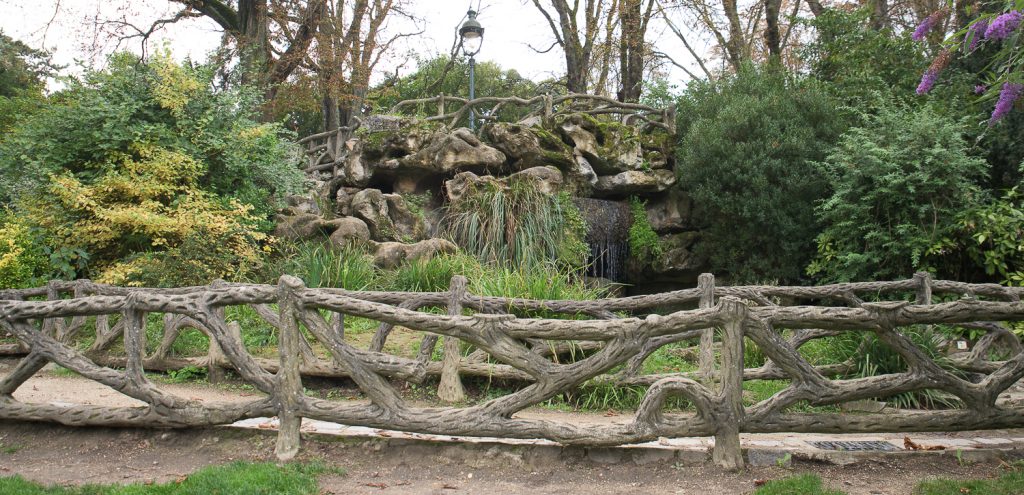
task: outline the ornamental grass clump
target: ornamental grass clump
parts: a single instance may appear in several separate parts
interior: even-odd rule
[[[471,185],[465,193],[447,207],[443,230],[443,234],[465,251],[488,263],[507,263],[517,266],[557,263],[563,266],[578,269],[583,267],[589,250],[582,240],[586,232],[585,222],[577,209],[566,196],[548,194],[539,188],[536,179],[525,177],[505,183],[496,181],[484,181]]]

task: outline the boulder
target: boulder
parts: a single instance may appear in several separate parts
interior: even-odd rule
[[[574,165],[567,174],[571,182],[577,186],[576,189],[583,195],[598,185],[599,178],[588,160],[584,156],[576,154],[574,158]]]
[[[345,157],[340,170],[336,170],[336,174],[341,175],[344,179],[344,184],[348,186],[363,187],[367,185],[372,177],[373,173],[373,168],[372,164],[365,162],[363,154],[364,142],[360,139],[352,139],[345,144],[349,147],[349,151]]]
[[[635,194],[647,194],[661,192],[666,190],[676,182],[674,171],[661,169],[649,171],[627,171],[611,176],[598,177],[594,190],[594,195],[598,197],[624,196]]]
[[[693,230],[692,214],[693,202],[688,193],[678,188],[670,188],[665,194],[655,199],[649,200],[646,205],[647,215],[652,229],[659,234],[677,233],[686,230]]]
[[[436,131],[422,149],[411,155],[399,159],[400,168],[408,168],[421,173],[448,173],[469,168],[478,169],[498,169],[503,166],[506,157],[502,152],[483,143],[467,129],[459,128],[449,133],[443,129]]]
[[[395,227],[390,217],[387,199],[379,189],[364,189],[352,196],[351,209],[353,215],[364,221],[368,227],[372,239],[380,241],[391,241],[396,240],[396,232]]]
[[[424,219],[410,210],[406,202],[402,196],[397,194],[385,194],[383,196],[386,201],[388,214],[394,228],[396,238],[407,241],[418,240],[422,238],[425,231]]]
[[[273,234],[276,237],[292,240],[304,240],[309,239],[320,233],[320,224],[322,220],[320,216],[310,213],[304,213],[296,215],[278,215],[276,218],[276,225]]]
[[[329,239],[332,246],[339,248],[347,247],[351,245],[364,243],[370,240],[370,233],[366,223],[359,219],[354,217],[345,217],[323,222],[325,226],[329,226],[331,232]]]
[[[541,146],[541,142],[537,135],[531,131],[530,127],[517,124],[499,123],[487,124],[482,131],[484,135],[494,147],[503,153],[509,159],[512,170],[522,170],[527,168],[541,166],[547,164],[545,157],[545,151]]]
[[[539,166],[526,169],[515,173],[501,180],[502,183],[509,184],[514,181],[526,179],[535,181],[540,191],[546,194],[556,194],[561,188],[563,181],[563,174],[559,169],[553,166]]]
[[[555,194],[560,190],[563,183],[563,173],[554,166],[543,166],[541,167],[533,167],[513,174],[501,179],[489,175],[479,176],[471,172],[463,172],[458,174],[450,180],[445,182],[445,191],[449,201],[455,202],[460,200],[470,188],[489,182],[494,182],[500,187],[507,188],[513,182],[517,180],[534,180],[540,191],[546,194]]]
[[[694,245],[701,235],[696,232],[685,232],[666,236],[659,236],[658,241],[665,252],[648,264],[642,264],[633,257],[627,263],[627,279],[633,283],[642,282],[652,282],[660,280],[674,280],[694,278],[699,274],[707,271],[707,260],[693,253]]]
[[[308,195],[290,195],[285,198],[286,205],[285,212],[290,215],[311,214],[317,215],[321,214],[319,206],[314,198]]]
[[[700,237],[700,233],[692,231],[658,237],[665,254],[652,265],[656,273],[678,273],[702,269],[706,264],[704,260],[693,253],[694,244]]]
[[[421,260],[428,260],[435,256],[442,254],[451,254],[457,252],[457,248],[452,242],[438,238],[432,238],[412,244],[406,244],[395,242],[370,243],[373,249],[374,263],[378,266],[385,269],[392,269],[400,266],[403,262]]]
[[[347,187],[341,187],[335,193],[335,213],[342,216],[352,216],[352,202],[354,195],[358,193],[362,189]]]
[[[456,202],[462,199],[465,193],[471,188],[484,181],[491,181],[496,180],[491,176],[481,177],[472,172],[462,172],[455,175],[452,179],[445,181],[444,185],[445,191],[445,195],[450,202]]]
[[[644,152],[636,129],[632,126],[612,121],[600,121],[588,115],[580,114],[573,114],[562,118],[558,125],[558,131],[566,139],[571,142],[576,153],[585,157],[598,175],[613,175],[622,172],[649,168],[649,164],[645,164]]]

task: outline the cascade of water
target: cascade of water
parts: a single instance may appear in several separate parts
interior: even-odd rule
[[[589,246],[591,255],[588,261],[587,275],[620,282],[624,274],[624,267],[628,252],[628,235],[632,220],[632,215],[628,205],[621,202],[588,198],[577,198],[576,203],[588,225],[586,240]]]

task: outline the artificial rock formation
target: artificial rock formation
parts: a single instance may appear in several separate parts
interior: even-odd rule
[[[343,231],[321,219],[354,218],[364,225],[381,266],[393,266],[397,260],[411,259],[407,251],[420,252],[408,246],[429,238],[428,232],[436,232],[444,204],[460,200],[468,189],[490,183],[493,187],[507,187],[519,177],[529,177],[548,195],[564,191],[580,198],[592,197],[624,204],[634,197],[646,202],[649,223],[665,243],[666,259],[648,263],[612,263],[627,269],[597,270],[623,283],[675,277],[690,281],[700,270],[700,261],[688,252],[696,237],[690,202],[677,186],[672,157],[673,136],[663,127],[628,123],[629,117],[618,119],[572,112],[546,117],[535,115],[518,122],[488,122],[477,135],[464,128],[451,129],[436,122],[386,116],[374,117],[343,143],[335,143],[339,153],[330,168],[319,164],[309,169],[319,184],[320,200],[290,200],[277,230],[291,238],[311,238],[321,233],[334,236],[330,243],[339,246],[368,240],[357,222],[345,222]],[[610,241],[599,235],[591,246],[596,261],[629,256],[625,238]],[[626,232],[633,219],[619,215],[614,220],[622,225],[604,226],[601,219],[592,219],[591,224],[609,231]],[[333,211],[319,211],[318,205],[331,205]]]

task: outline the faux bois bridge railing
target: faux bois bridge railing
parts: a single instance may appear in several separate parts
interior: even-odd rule
[[[1024,408],[999,400],[1001,394],[1024,376],[1024,353],[1016,336],[999,322],[1024,321],[1023,289],[932,280],[924,273],[909,280],[806,287],[747,286],[715,287],[713,276],[703,275],[697,288],[660,294],[585,301],[545,301],[476,296],[466,292],[466,279],[453,277],[450,291],[438,293],[357,292],[308,288],[298,279],[284,275],[277,286],[216,283],[209,286],[172,289],[121,288],[83,281],[51,283],[38,289],[0,291],[0,338],[7,336],[2,352],[22,354],[20,362],[0,382],[0,419],[46,421],[72,425],[138,426],[174,428],[226,424],[252,417],[278,416],[280,424],[276,454],[286,460],[298,453],[300,418],[424,433],[517,438],[543,438],[566,444],[597,446],[646,442],[660,437],[715,436],[714,460],[728,469],[742,466],[739,432],[861,432],[961,430],[1024,427]],[[518,418],[517,412],[595,382],[610,387],[646,387],[631,420],[620,424],[583,425],[577,422]],[[18,388],[50,362],[146,403],[138,408],[20,402],[13,397]],[[145,372],[190,364],[230,369],[264,395],[245,403],[204,403],[166,393]],[[798,349],[809,341],[849,333],[871,333],[901,356],[907,368],[900,373],[850,377],[850,362],[813,365]],[[798,404],[825,405],[923,390],[940,390],[960,400],[957,408],[883,414],[800,413],[789,410]],[[908,326],[937,324],[966,327],[982,333],[973,350],[948,359],[934,360],[904,334]],[[226,316],[226,307],[249,306],[279,332],[277,358],[256,358],[246,346],[240,323]],[[700,340],[699,369],[693,373],[641,374],[643,360],[660,348]],[[351,378],[368,402],[334,401],[303,395],[303,374]],[[471,376],[498,377],[520,384],[501,397],[466,403],[461,380]],[[167,352],[185,328],[196,328],[211,338],[206,358],[170,358]],[[399,392],[401,383],[433,383],[436,376],[439,397],[450,406],[418,407]],[[390,332],[397,327],[420,333],[419,354],[408,356],[383,352]],[[761,402],[744,405],[744,380],[788,379],[788,386]],[[369,344],[360,349],[346,335],[346,319],[372,319],[380,324]],[[147,346],[147,322],[153,314],[164,315],[159,345]],[[744,346],[757,346],[767,359],[763,367],[744,369]],[[684,397],[692,406],[681,408],[673,396]],[[567,347],[578,351],[573,359],[564,358]]]

